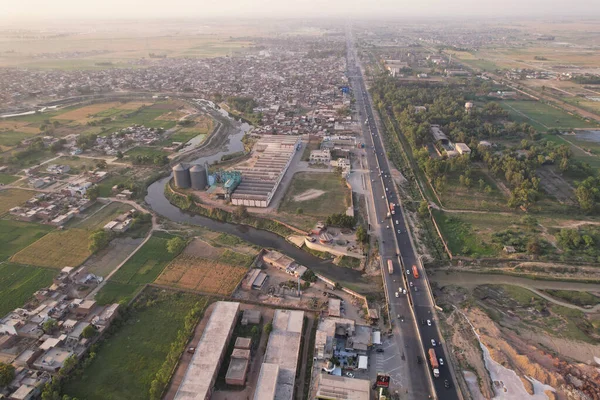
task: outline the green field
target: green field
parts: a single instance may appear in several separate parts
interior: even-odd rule
[[[295,174],[285,195],[279,207],[280,212],[296,213],[297,209],[301,208],[304,214],[319,217],[324,217],[336,213],[345,213],[346,209],[350,206],[350,200],[351,192],[342,180],[339,175],[332,173],[318,173],[300,172]],[[318,196],[309,199],[311,192]],[[305,200],[300,197],[305,195]]]
[[[19,179],[19,176],[9,175],[11,174],[0,173],[0,184],[4,184],[4,185],[13,183],[14,182]]]
[[[90,232],[79,229],[70,229],[61,231],[55,231],[44,236],[27,247],[23,249],[14,255],[11,260],[14,262],[22,264],[61,269],[66,266],[76,267],[83,263],[91,254],[90,250],[88,249]]]
[[[101,229],[109,222],[119,215],[130,210],[133,206],[118,202],[112,202],[101,209],[86,219],[74,221],[72,225],[68,223],[68,227],[74,227],[91,231]]]
[[[175,258],[178,254],[172,254],[167,251],[167,241],[174,236],[162,233],[157,233],[152,236],[145,245],[126,262],[110,279],[97,295],[96,300],[102,304],[108,304],[130,299],[143,285],[153,282],[160,274],[167,264]]]
[[[504,195],[498,188],[494,180],[490,178],[482,171],[478,169],[472,169],[470,175],[471,183],[470,187],[460,185],[459,175],[455,173],[451,173],[446,175],[448,179],[446,189],[439,197],[445,209],[468,210],[503,211],[510,210],[506,205],[506,199]],[[485,186],[490,186],[491,192],[485,193]],[[479,180],[483,180],[484,189],[480,188]]]
[[[13,147],[19,144],[23,140],[30,137],[37,135],[39,133],[29,133],[18,131],[0,131],[0,146]]]
[[[9,220],[0,220],[0,261],[8,258],[22,249],[26,247],[52,230],[54,229],[47,225]]]
[[[15,308],[22,307],[31,297],[33,293],[40,289],[51,285],[53,279],[57,273],[57,271],[49,269],[26,266],[9,263],[0,264],[0,318]]]
[[[498,103],[508,111],[512,120],[520,122],[526,122],[533,126],[538,131],[546,131],[551,128],[565,129],[582,128],[593,128],[599,125],[587,122],[576,116],[570,114],[565,111],[561,110],[540,102],[523,100],[505,100]]]
[[[144,292],[136,302],[131,313],[114,334],[101,343],[93,361],[77,378],[70,381],[65,385],[64,392],[71,396],[87,400],[150,399],[149,392],[152,383],[170,351],[172,343],[176,341],[179,331],[183,329],[186,316],[195,304],[206,305],[210,299],[186,293],[165,291],[151,289]]]
[[[2,215],[9,211],[12,207],[18,206],[24,203],[31,198],[35,196],[38,192],[33,191],[17,189],[8,189],[6,190],[0,190],[0,215]]]
[[[139,146],[141,147],[136,147],[126,152],[125,156],[130,159],[137,156],[146,156],[151,157],[167,155],[166,152],[158,148]]]

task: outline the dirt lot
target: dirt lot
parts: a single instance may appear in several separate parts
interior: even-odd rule
[[[70,120],[75,121],[81,124],[86,124],[88,121],[92,120],[94,115],[106,110],[113,108],[117,108],[123,110],[135,110],[146,103],[140,102],[129,102],[127,103],[113,102],[101,103],[93,104],[60,114],[53,118],[59,120]]]
[[[203,240],[198,238],[195,238],[190,242],[184,250],[182,254],[194,257],[202,257],[208,259],[216,259],[220,257],[223,253],[223,249],[214,247],[209,244]]]
[[[93,274],[105,277],[115,268],[128,257],[131,253],[143,240],[143,238],[134,239],[129,237],[123,237],[112,240],[108,247],[89,258],[83,265],[86,271]]]

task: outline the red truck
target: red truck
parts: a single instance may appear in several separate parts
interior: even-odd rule
[[[413,275],[415,279],[418,279],[419,277],[419,273],[416,265],[413,265],[412,268]]]
[[[387,261],[388,269],[389,274],[392,274],[393,272],[393,265],[392,261],[388,259]]]
[[[439,376],[439,365],[437,357],[434,349],[430,348],[428,351],[429,358],[434,377],[438,378]]]
[[[395,213],[395,204],[393,203],[389,203],[390,214],[391,213],[393,216]]]

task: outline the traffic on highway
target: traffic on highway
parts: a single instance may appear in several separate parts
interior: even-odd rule
[[[369,216],[370,231],[380,233],[380,254],[388,265],[384,274],[389,303],[391,317],[395,317],[394,326],[394,334],[401,336],[397,341],[399,346],[404,346],[402,362],[408,364],[408,368],[402,368],[409,376],[400,379],[412,398],[422,398],[425,393],[436,398],[452,400],[459,398],[448,367],[440,333],[435,320],[435,312],[430,289],[425,281],[423,267],[414,250],[404,216],[404,211],[400,203],[390,171],[382,141],[375,122],[370,100],[360,70],[356,65],[353,46],[350,38],[348,44],[348,70],[361,120],[365,139],[366,157],[369,173],[374,215]],[[429,389],[429,373],[433,379],[434,395]]]

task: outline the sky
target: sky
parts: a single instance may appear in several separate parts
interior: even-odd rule
[[[241,17],[323,17],[381,17],[426,16],[445,17],[492,16],[600,16],[600,0],[571,0],[567,1],[545,0],[342,0],[146,0],[0,0],[0,19],[4,21],[23,19],[44,19],[49,20],[78,18],[89,19],[117,18],[122,19],[164,18]]]

